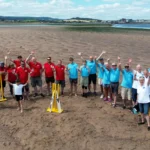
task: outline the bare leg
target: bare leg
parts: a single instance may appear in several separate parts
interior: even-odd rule
[[[70,83],[70,95],[72,95],[73,91],[73,83]]]
[[[74,83],[74,86],[75,90],[74,88],[75,92],[75,96],[77,96],[77,85],[78,84]]]
[[[47,83],[47,91],[50,96],[50,83]]]
[[[103,87],[104,86],[100,85],[101,94],[103,94]]]
[[[149,128],[150,126],[150,119],[149,115],[147,115],[145,116],[148,126]]]
[[[91,84],[89,84],[88,87],[89,92],[91,92]]]
[[[37,91],[37,87],[38,86],[34,87],[34,93],[39,93]]]
[[[22,114],[23,110],[22,101],[20,99],[19,104],[20,102],[20,108]]]
[[[96,90],[96,84],[93,84],[94,92],[95,94]]]

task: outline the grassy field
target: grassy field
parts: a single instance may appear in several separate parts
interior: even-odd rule
[[[99,25],[94,26],[90,25],[81,25],[81,26],[79,25],[75,26],[77,25],[73,25],[69,26],[63,28],[68,31],[72,31],[87,32],[104,32],[119,33],[127,33],[137,31],[135,32],[140,31],[150,32],[150,30],[144,29],[135,29],[131,28],[133,29],[125,28],[114,28],[109,25],[105,25],[101,26],[103,25],[97,26]]]

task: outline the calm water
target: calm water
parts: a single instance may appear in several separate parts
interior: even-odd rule
[[[116,28],[129,28],[142,29],[150,29],[150,24],[114,24],[113,27]]]

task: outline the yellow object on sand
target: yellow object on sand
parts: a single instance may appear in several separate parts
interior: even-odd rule
[[[61,107],[60,100],[59,99],[60,89],[60,85],[58,84],[53,83],[52,86],[52,101],[50,101],[50,105],[47,109],[47,112],[49,112],[62,113],[63,111]]]
[[[7,100],[4,96],[4,94],[2,82],[2,75],[0,75],[0,91],[1,95],[0,102],[3,102]]]

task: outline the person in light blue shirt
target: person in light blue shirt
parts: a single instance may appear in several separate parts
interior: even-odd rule
[[[102,82],[104,71],[103,72],[103,67],[105,67],[104,63],[104,59],[102,58],[100,58],[98,64],[97,62],[98,74],[98,83],[100,87],[100,90],[101,94],[100,98],[103,98],[104,97],[103,86]]]
[[[73,93],[73,88],[74,86],[75,96],[77,96],[77,89],[78,75],[78,64],[75,63],[73,58],[72,57],[69,59],[70,63],[69,65],[68,63],[67,69],[69,77],[70,82],[71,96]]]
[[[106,62],[105,65],[105,67],[102,67],[104,72],[103,76],[103,80],[102,81],[104,89],[104,93],[105,97],[104,96],[104,101],[109,101],[109,102],[113,99],[111,97],[110,82],[110,66],[108,62]],[[110,96],[109,100],[108,97],[108,96]]]
[[[112,63],[112,66],[110,70],[110,80],[111,84],[110,85],[111,87],[112,97],[114,101],[114,103],[112,103],[113,107],[116,107],[116,103],[118,94],[119,83],[120,75],[120,68],[121,70],[120,65],[119,63],[117,68],[117,64],[116,63]]]
[[[79,70],[81,74],[81,83],[83,94],[82,95],[83,97],[87,97],[87,92],[88,84],[88,80],[90,69],[88,68],[86,60],[83,60],[83,64],[80,68]]]
[[[150,67],[148,70],[149,74],[150,72]]]
[[[130,69],[130,65],[129,63],[125,65],[125,69],[122,70],[122,82],[121,84],[122,88],[121,93],[124,105],[123,107],[125,110],[126,106],[126,96],[131,102],[131,104],[132,106],[132,102],[131,99],[132,101],[132,91],[133,77],[134,76],[132,70]]]

